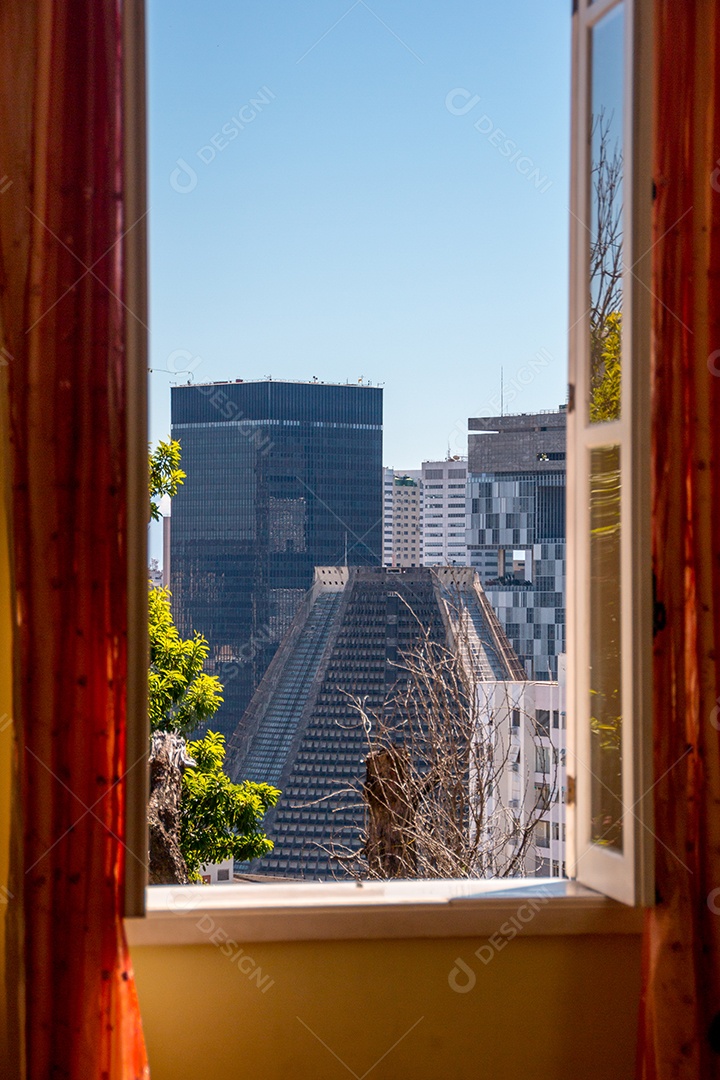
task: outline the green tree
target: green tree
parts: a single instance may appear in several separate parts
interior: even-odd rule
[[[149,459],[149,475],[150,513],[151,519],[156,521],[160,519],[159,498],[164,495],[173,496],[186,477],[186,473],[180,469],[181,453],[180,443],[176,440],[171,440],[166,442],[160,440],[155,450],[150,452]]]
[[[187,752],[196,764],[183,772],[178,841],[191,880],[198,880],[201,864],[219,862],[231,857],[245,860],[265,855],[273,849],[273,844],[261,830],[264,813],[278,802],[280,791],[268,785],[249,782],[233,783],[223,770],[225,755],[224,736],[209,731],[204,738],[187,744]],[[153,733],[173,733],[183,738],[213,717],[223,702],[221,682],[202,670],[209,651],[208,641],[196,631],[190,639],[182,639],[172,619],[169,589],[149,587],[149,631],[150,645],[149,700],[150,726]],[[174,496],[187,475],[180,469],[181,449],[178,441],[159,442],[149,457],[150,516],[154,521],[160,518],[159,500],[162,495]]]
[[[592,374],[590,406],[590,419],[592,423],[607,421],[619,418],[621,398],[621,347],[622,317],[620,312],[608,314],[603,324],[591,337]]]
[[[188,752],[197,764],[183,773],[182,786],[180,846],[191,880],[199,880],[199,870],[202,864],[222,861],[228,858],[246,860],[263,856],[272,851],[273,844],[259,828],[266,810],[276,805],[281,791],[267,784],[245,781],[239,784],[232,783],[223,770],[225,754],[225,740],[222,734],[208,731],[203,739],[188,743]]]
[[[151,731],[174,731],[185,737],[212,717],[223,702],[222,686],[217,678],[204,672],[203,666],[209,651],[207,640],[197,631],[188,641],[181,638],[173,620],[170,605],[170,591],[165,588],[149,588],[149,634],[150,642],[149,709]]]
[[[218,679],[202,671],[209,651],[207,640],[197,631],[188,641],[181,638],[172,618],[169,589],[151,587],[149,591],[149,634],[150,642],[149,709],[151,731],[176,732],[184,737],[212,717],[223,702],[222,687]],[[178,440],[160,441],[149,457],[150,518],[159,521],[159,498],[165,495],[174,496],[187,475],[180,467],[181,449]]]

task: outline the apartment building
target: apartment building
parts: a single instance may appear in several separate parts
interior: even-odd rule
[[[383,562],[384,566],[411,567],[422,565],[422,519],[423,491],[420,470],[396,470],[386,467],[383,471]]]
[[[498,758],[504,763],[497,783],[497,806],[504,817],[508,812],[518,819],[518,836],[522,838],[527,827],[532,827],[532,837],[524,861],[524,873],[529,876],[566,877],[566,724],[565,657],[559,657],[559,677],[557,681],[533,681],[479,685],[483,699],[481,711],[487,718],[481,735],[494,739]],[[496,808],[491,805],[488,818],[492,821]]]
[[[421,474],[423,493],[422,532],[422,564],[428,566],[467,565],[468,553],[466,538],[466,492],[468,465],[466,458],[453,457],[443,461],[426,461],[422,463]]]

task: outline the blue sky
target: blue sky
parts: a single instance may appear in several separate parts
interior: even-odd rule
[[[465,452],[466,417],[497,412],[502,365],[508,413],[555,407],[566,398],[570,8],[568,0],[497,2],[493,0],[279,0],[149,1],[151,367],[151,438],[169,433],[169,387],[190,366],[197,381],[265,377],[355,382],[361,376],[385,386],[385,462],[396,467],[418,467],[422,460]]]

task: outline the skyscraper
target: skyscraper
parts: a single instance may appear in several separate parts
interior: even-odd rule
[[[478,571],[487,595],[531,680],[557,680],[559,655],[565,652],[565,410],[555,412],[469,419],[468,538],[469,562]]]
[[[225,702],[212,726],[231,735],[312,581],[316,565],[380,565],[382,558],[382,389],[360,385],[238,380],[234,382],[176,387],[172,389],[172,436],[180,441],[186,479],[172,503],[171,584],[175,617],[181,634],[203,633],[211,646],[207,669],[219,677],[225,688]]]

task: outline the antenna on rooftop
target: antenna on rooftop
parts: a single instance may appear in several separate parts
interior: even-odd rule
[[[501,382],[500,405],[500,413],[501,417],[504,416],[504,370],[501,365]]]

